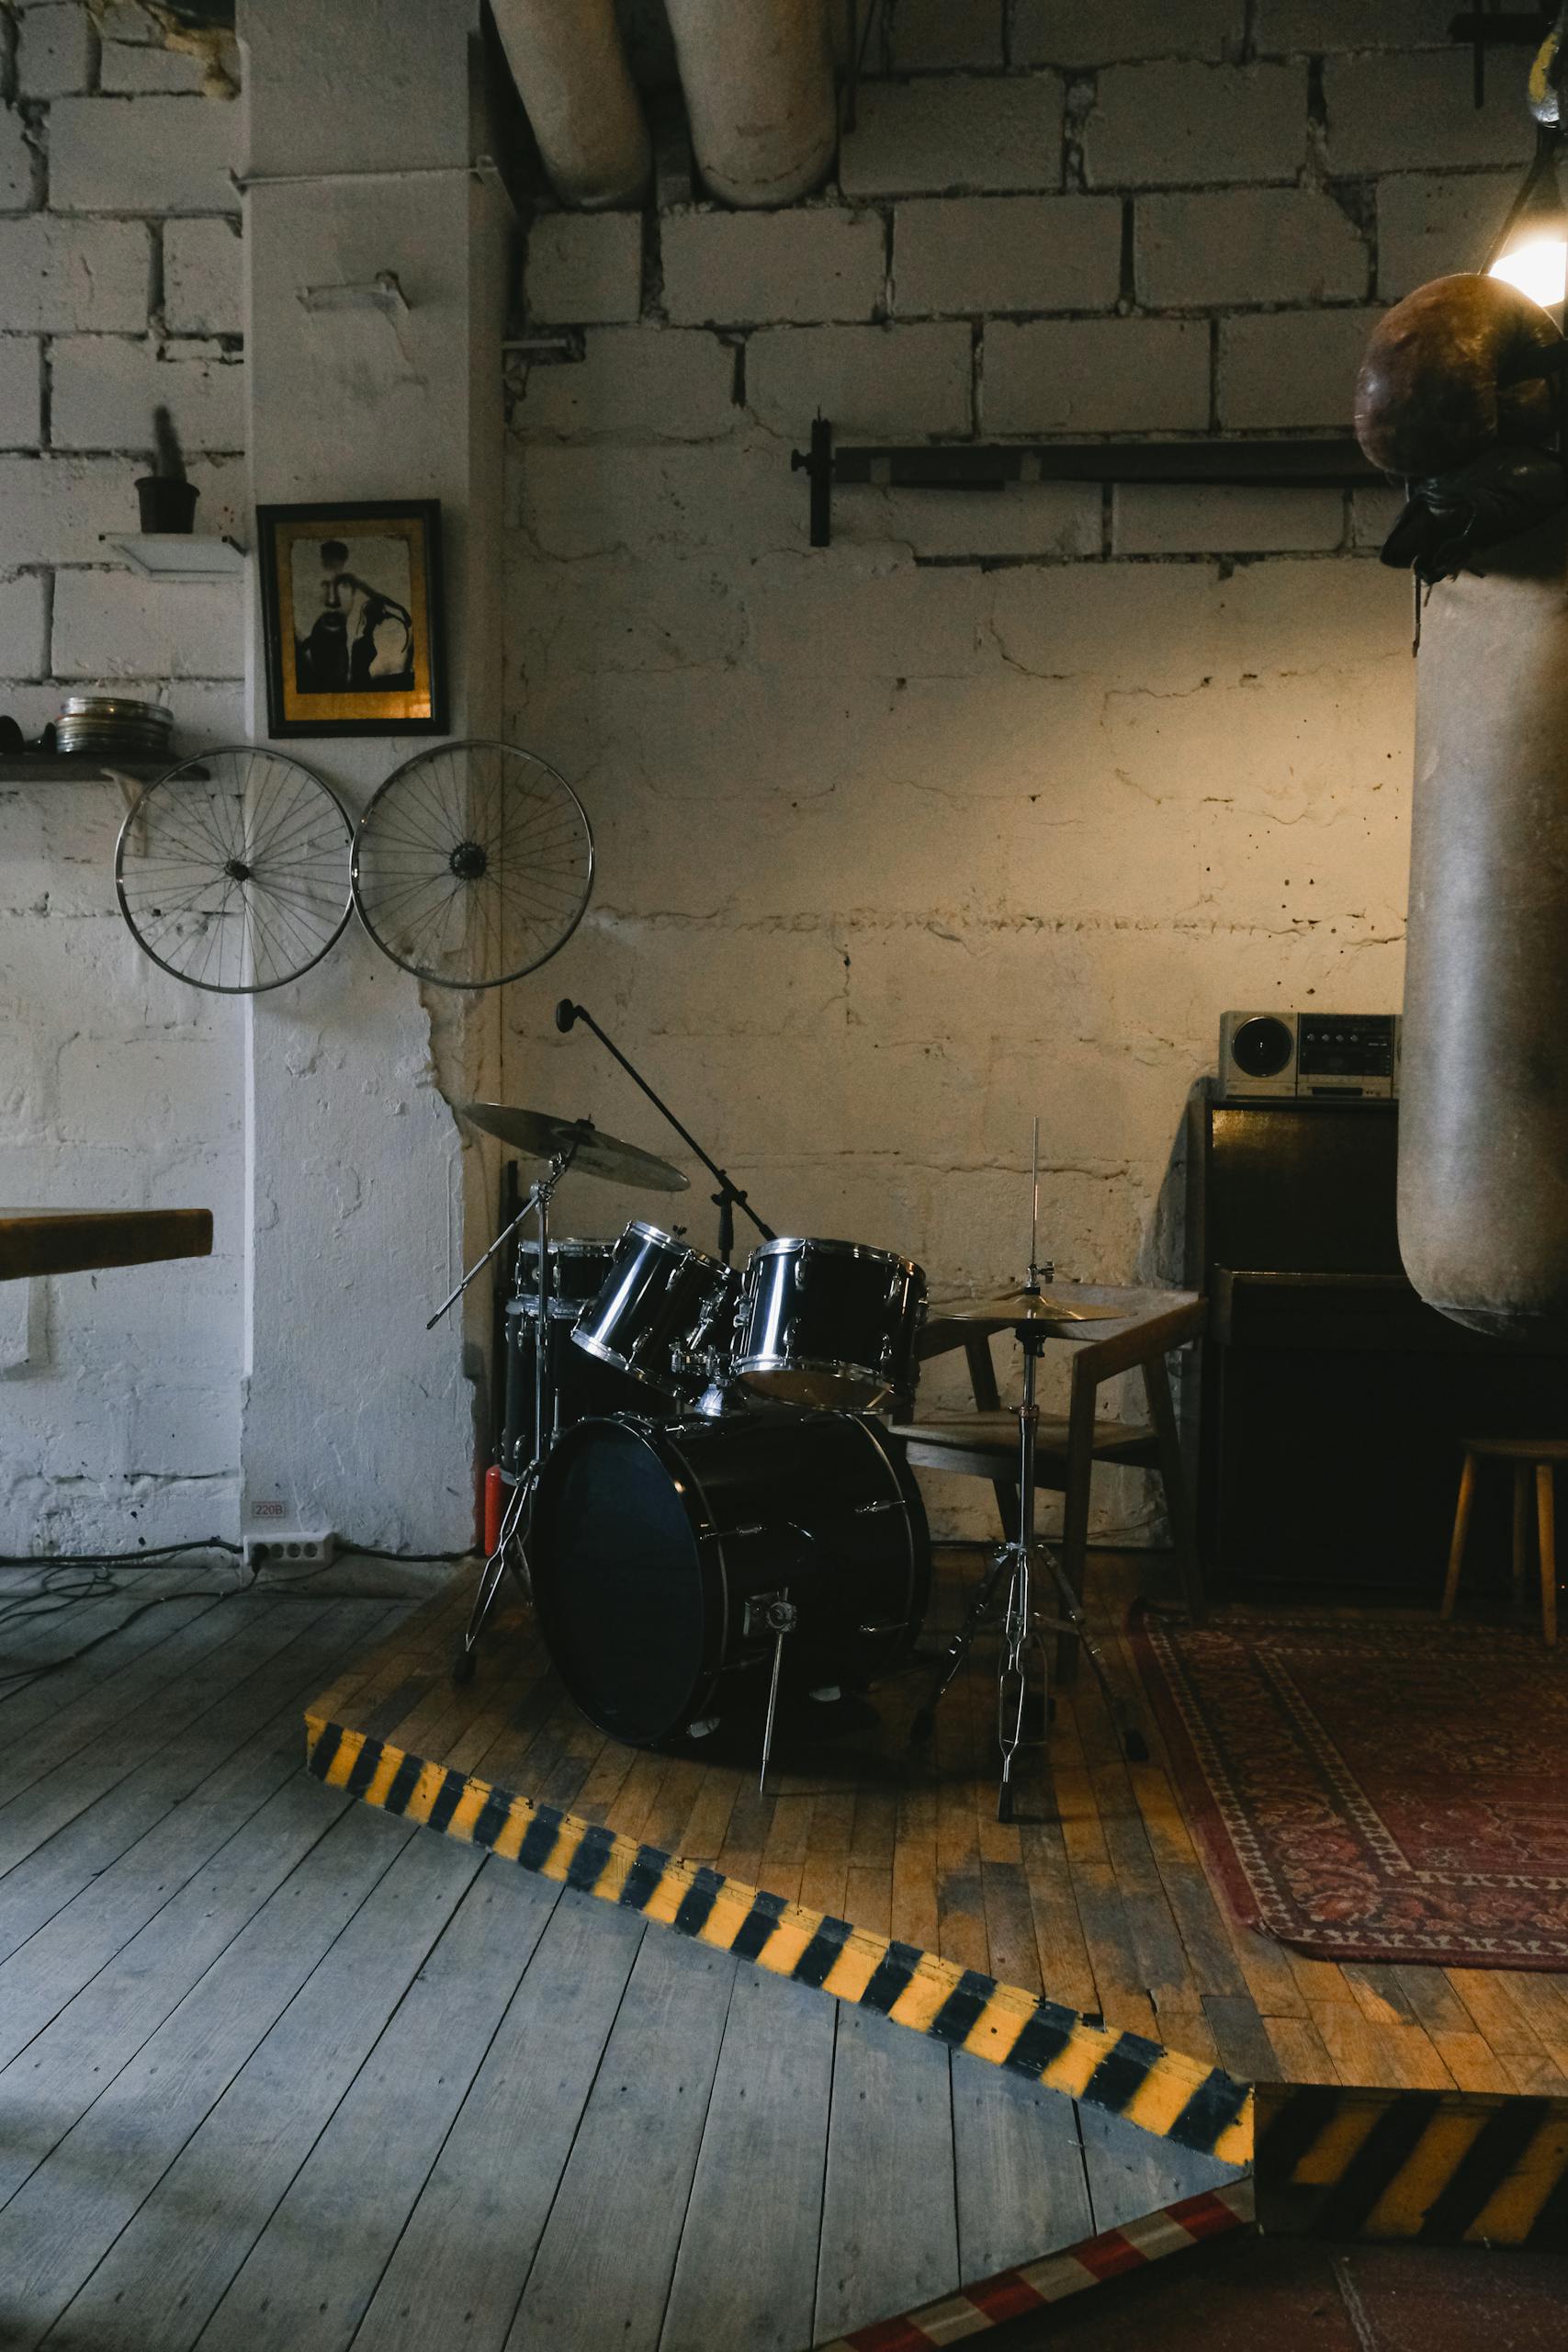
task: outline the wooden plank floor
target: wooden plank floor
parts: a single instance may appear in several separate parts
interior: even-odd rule
[[[827,1874],[878,1873],[873,1826],[892,1832],[897,1802],[886,1789],[863,1823],[853,1804],[720,1811],[702,1773],[667,1759],[611,1760],[531,1668],[455,1700],[431,1643],[450,1632],[451,1601],[422,1623],[384,1601],[258,1595],[186,1600],[115,1627],[133,1603],[92,1603],[98,1648],[0,1703],[0,2346],[73,2352],[446,2351],[446,2346],[694,2352],[729,2343],[795,2351],[1235,2175],[972,2059],[326,1790],[300,1770],[299,1713],[327,1685],[339,1707],[476,1762],[505,1737],[525,1738],[561,1790],[590,1781],[660,1835],[704,1824],[714,1851],[735,1837],[805,1879],[821,1861],[811,1822],[832,1825]],[[76,1647],[86,1605],[0,1642],[0,1677]]]
[[[565,1696],[514,1598],[491,1625],[476,1683],[455,1692],[446,1665],[467,1603],[467,1583],[386,1645],[372,1686],[356,1700],[328,1690],[315,1711],[685,1857],[1069,2005],[1244,2077],[1473,2091],[1568,2093],[1568,1979],[1530,1973],[1329,1962],[1307,1957],[1235,1924],[1205,1875],[1145,1710],[1153,1760],[1128,1764],[1088,1673],[1064,1696],[1051,1738],[1049,1781],[1036,1755],[1024,1758],[1018,1822],[996,1822],[989,1695],[982,1668],[962,1674],[942,1706],[931,1753],[913,1757],[904,1736],[925,1678],[904,1675],[875,1693],[881,1731],[848,1739],[786,1742],[766,1801],[746,1759],[637,1753],[597,1734]],[[1128,1693],[1137,1687],[1120,1628],[1137,1581],[1160,1570],[1148,1555],[1100,1555],[1092,1565],[1092,1612],[1114,1674]],[[946,1554],[927,1636],[953,1621],[968,1562]]]

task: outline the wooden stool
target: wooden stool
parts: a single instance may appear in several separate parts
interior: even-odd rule
[[[1474,1492],[1478,1460],[1483,1457],[1510,1461],[1514,1465],[1512,1586],[1516,1609],[1523,1604],[1527,1571],[1529,1510],[1529,1473],[1534,1468],[1543,1637],[1549,1646],[1557,1639],[1557,1583],[1554,1532],[1553,1465],[1568,1461],[1568,1440],[1483,1438],[1467,1440],[1440,1615],[1450,1617],[1455,1603]]]

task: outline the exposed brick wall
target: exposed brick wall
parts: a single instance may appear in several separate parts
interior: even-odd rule
[[[204,91],[202,61],[170,51],[140,7],[49,0],[0,12],[0,701],[31,736],[58,712],[62,693],[100,683],[172,701],[185,748],[242,734],[243,616],[235,589],[141,580],[102,543],[101,533],[137,527],[133,476],[146,469],[154,404],[169,406],[201,493],[197,527],[247,535],[243,478],[236,106]],[[211,1261],[6,1287],[0,1311],[0,1552],[232,1534],[237,1496],[242,1176],[239,1023],[234,1006],[167,979],[138,952],[115,911],[110,860],[123,803],[112,785],[0,786],[0,1198],[58,1204],[208,1204],[217,1214]]]
[[[589,1045],[548,1031],[547,1002],[567,988],[599,1012],[783,1230],[845,1235],[916,1254],[939,1283],[1000,1284],[1022,1265],[1029,1118],[1041,1115],[1046,1247],[1085,1278],[1171,1272],[1169,1163],[1189,1086],[1212,1063],[1226,1005],[1396,1006],[1401,992],[1410,731],[1409,585],[1372,560],[1391,503],[1383,494],[1037,487],[988,495],[840,492],[831,551],[807,548],[806,486],[787,465],[819,407],[846,439],[1345,429],[1356,362],[1379,306],[1438,271],[1475,266],[1530,146],[1519,56],[1495,60],[1480,116],[1441,0],[1185,0],[1150,8],[1070,0],[892,0],[834,190],[776,216],[677,205],[654,220],[539,218],[525,284],[531,323],[584,329],[581,363],[533,368],[513,386],[511,726],[580,782],[600,830],[601,885],[585,927],[547,975],[509,993],[511,1091],[578,1105],[662,1148],[655,1123]],[[973,1488],[942,1498],[959,1523],[976,1523]],[[618,1204],[595,1197],[578,1216],[609,1228]],[[1129,1477],[1111,1517],[1144,1508]]]

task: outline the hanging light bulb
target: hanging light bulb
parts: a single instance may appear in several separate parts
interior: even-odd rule
[[[1506,280],[1546,310],[1561,309],[1568,296],[1568,214],[1558,181],[1555,159],[1562,130],[1555,118],[1555,92],[1551,94],[1552,119],[1538,119],[1535,153],[1509,212],[1483,266],[1487,274]]]

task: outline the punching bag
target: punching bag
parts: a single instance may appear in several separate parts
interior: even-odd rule
[[[1399,1144],[1398,1231],[1404,1269],[1426,1301],[1463,1324],[1505,1337],[1568,1337],[1568,530],[1561,514],[1484,550],[1482,571],[1464,571],[1432,586],[1421,614]]]
[[[1563,338],[1549,313],[1503,280],[1470,272],[1435,280],[1388,311],[1375,327],[1356,384],[1356,435],[1370,459],[1405,482],[1410,498],[1383,550],[1384,561],[1413,564],[1422,582],[1398,1166],[1398,1237],[1405,1271],[1425,1301],[1462,1324],[1504,1337],[1568,1337],[1568,548],[1551,368]]]

